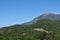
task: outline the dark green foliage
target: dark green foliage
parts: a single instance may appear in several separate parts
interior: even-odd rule
[[[0,34],[3,34],[1,35],[0,35],[0,39],[3,40],[45,40],[43,39],[51,40],[55,40],[53,39],[58,40],[60,39],[60,37],[59,39],[60,35],[58,36],[56,35],[60,34],[60,21],[54,20],[56,21],[52,20],[42,19],[44,20],[37,20],[36,23],[34,23],[30,25],[20,25],[16,24],[18,25],[14,25],[7,27],[5,27],[0,29],[1,33]],[[51,32],[47,34],[46,32],[36,31],[34,31],[34,28],[42,28],[48,31],[49,32]]]

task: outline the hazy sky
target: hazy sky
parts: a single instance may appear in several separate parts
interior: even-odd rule
[[[0,27],[3,26],[11,25],[15,24],[19,24],[30,21],[31,20],[37,16],[41,15],[43,13],[47,12],[51,12],[60,13],[60,0],[0,0]]]

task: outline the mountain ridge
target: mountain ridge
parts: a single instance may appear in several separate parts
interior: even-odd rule
[[[60,40],[60,20],[58,21],[57,20],[42,19],[41,18],[37,20],[36,19],[33,19],[33,21],[29,21],[33,23],[28,25],[24,25],[23,24],[21,25],[21,24],[15,24],[15,25],[12,25],[7,27],[4,27],[0,29],[0,37],[2,40],[35,40],[36,39],[36,40],[40,40],[42,38],[44,39],[44,37],[42,37],[41,35],[45,35],[45,32],[47,32],[51,34],[47,36],[47,34],[45,38],[47,38],[48,39],[48,37],[51,38],[52,36],[54,36],[54,38],[49,40],[51,40],[55,39],[55,40]],[[44,31],[43,33],[39,31]],[[42,17],[45,16],[45,14]],[[46,31],[44,31],[45,29]],[[44,29],[44,30],[41,30]],[[41,28],[43,28],[41,29]],[[34,21],[35,20],[35,21]],[[45,40],[46,40],[46,39]]]
[[[45,14],[41,14],[41,15],[36,17],[31,21],[24,23],[22,24],[25,25],[34,23],[38,20],[46,19],[51,20],[60,20],[60,14],[50,13],[43,13]]]

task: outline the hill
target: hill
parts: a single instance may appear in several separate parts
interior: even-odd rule
[[[24,25],[31,24],[37,21],[38,20],[46,19],[51,20],[58,20],[59,22],[60,18],[60,14],[49,13],[45,13],[43,14],[42,14],[36,17],[31,21],[26,23],[24,23]]]
[[[51,18],[54,18],[49,14],[50,15],[49,18],[43,18],[43,16],[39,16],[42,17],[42,19],[41,18],[37,17],[33,21],[31,21],[32,23],[27,25],[20,25],[20,24],[12,25],[8,27],[5,27],[0,29],[0,37],[2,40],[45,40],[46,39],[47,40],[49,36],[49,40],[53,40],[54,39],[54,40],[59,40],[60,38],[59,38],[60,37],[60,20],[56,20],[55,19],[53,20]],[[35,31],[35,30],[41,30],[41,31]],[[48,32],[48,34],[46,32]],[[45,36],[43,36],[44,34]],[[46,15],[46,14],[43,14]],[[53,38],[54,35],[54,38]],[[51,18],[50,17],[51,17]],[[49,18],[50,18],[50,19]],[[37,20],[36,19],[37,19]],[[42,28],[42,29],[41,29]],[[42,32],[43,31],[43,32]],[[55,38],[55,39],[54,38]]]

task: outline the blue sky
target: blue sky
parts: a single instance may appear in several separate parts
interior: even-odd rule
[[[11,25],[15,24],[19,24],[30,21],[37,16],[38,16],[46,12],[51,12],[58,13],[59,15],[60,11],[60,0],[0,0],[0,27]]]

